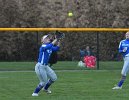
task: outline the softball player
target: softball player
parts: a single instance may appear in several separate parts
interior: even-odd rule
[[[122,86],[126,78],[126,75],[129,70],[129,32],[127,32],[125,36],[126,38],[126,39],[121,41],[119,45],[119,52],[122,53],[124,59],[124,63],[123,68],[121,72],[122,76],[121,79],[116,86],[111,89],[122,89]]]
[[[41,40],[42,44],[39,50],[39,55],[38,62],[35,67],[35,71],[37,75],[39,80],[40,80],[40,82],[34,91],[32,95],[33,96],[38,96],[39,91],[40,91],[42,88],[45,92],[50,93],[52,92],[48,89],[50,85],[56,81],[57,79],[57,77],[55,73],[48,65],[49,58],[52,52],[53,51],[57,51],[59,50],[59,46],[60,44],[58,40],[56,39],[58,38],[54,39],[51,43],[49,36],[48,35],[44,35],[46,36],[43,36]],[[57,46],[52,46],[56,44],[57,44]],[[50,78],[48,81],[48,77]]]

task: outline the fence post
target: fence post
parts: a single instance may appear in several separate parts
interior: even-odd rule
[[[97,70],[99,70],[99,32],[97,32]]]
[[[36,58],[37,56],[36,61],[38,57],[39,46],[37,45],[39,45],[38,41],[39,39],[38,34],[39,36],[39,32],[36,32],[36,46],[37,50],[37,54]]]

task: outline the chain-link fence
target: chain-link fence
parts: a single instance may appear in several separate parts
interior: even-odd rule
[[[64,32],[65,34],[65,38],[62,40],[60,52],[59,50],[58,55],[58,60],[61,61],[79,61],[81,60],[81,56],[80,54],[81,50],[86,51],[87,46],[89,46],[92,51],[92,53],[97,59],[98,64],[97,62],[98,70],[102,65],[102,63],[99,64],[99,61],[121,61],[122,59],[121,53],[120,55],[118,51],[119,42],[123,39],[124,39],[124,33],[122,32]],[[41,42],[40,41],[42,36],[46,34],[50,34],[52,32],[0,32],[0,38],[1,36],[0,43],[1,47],[0,52],[0,57],[1,61],[37,61],[38,55],[38,51],[41,44]],[[110,66],[108,63],[107,67]]]

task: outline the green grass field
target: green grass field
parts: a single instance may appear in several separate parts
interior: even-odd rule
[[[25,70],[29,71],[27,70],[31,71],[34,70],[34,65],[35,67],[36,62],[0,62],[0,71],[27,71]],[[81,68],[77,66],[78,62],[76,61],[60,61],[56,64],[55,64],[53,69],[56,70],[90,70],[87,68]],[[123,62],[121,61],[117,62],[119,61],[108,61],[102,62],[103,61],[99,62],[99,69],[102,70],[121,70],[122,66],[123,66]]]
[[[53,93],[49,95],[45,93],[42,91],[40,92],[39,97],[32,97],[31,95],[34,89],[38,83],[38,80],[34,72],[0,72],[0,100],[128,100],[129,98],[129,94],[128,96],[129,90],[129,86],[128,84],[129,80],[128,78],[124,85],[122,90],[113,90],[111,89],[115,83],[119,80],[120,75],[120,71],[94,71],[90,70],[86,71],[87,70],[83,71],[58,71],[56,72],[58,76],[58,80],[53,84],[51,88],[52,92]]]
[[[78,70],[73,70],[76,69],[80,69],[76,66],[76,63],[69,63],[71,62],[65,63],[67,62],[58,63],[55,68],[56,74],[57,72],[58,80],[51,86],[52,94],[49,95],[42,91],[40,91],[40,93],[38,97],[32,97],[31,95],[38,83],[39,82],[34,71],[33,72],[34,67],[34,63],[28,63],[29,69],[27,66],[27,62],[26,62],[22,64],[22,62],[12,62],[9,64],[9,62],[5,63],[6,62],[1,62],[0,65],[0,70],[4,70],[4,71],[0,71],[0,100],[128,100],[129,98],[129,94],[128,96],[129,91],[129,87],[128,82],[129,84],[129,80],[128,76],[127,79],[123,86],[123,90],[112,90],[112,87],[119,81],[120,77],[120,70],[89,70],[84,69]],[[71,70],[63,70],[63,69],[67,69],[62,67],[62,70],[58,70],[58,66],[63,66],[60,64],[65,64],[66,67],[69,66]],[[121,68],[119,64],[114,63],[113,67],[114,66]],[[109,65],[109,62],[103,62],[102,64],[108,65]],[[16,70],[14,71],[5,71],[5,70],[9,70],[10,67],[10,70]],[[20,66],[22,68],[17,68]],[[23,71],[23,69],[26,70],[27,71]],[[105,65],[103,68],[105,67],[105,69],[106,69]],[[7,64],[8,63],[9,65],[5,65]],[[116,69],[118,68],[113,68]]]

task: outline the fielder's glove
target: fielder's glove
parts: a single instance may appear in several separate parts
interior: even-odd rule
[[[63,39],[65,36],[65,34],[61,32],[57,31],[55,33],[56,38],[59,39]]]

